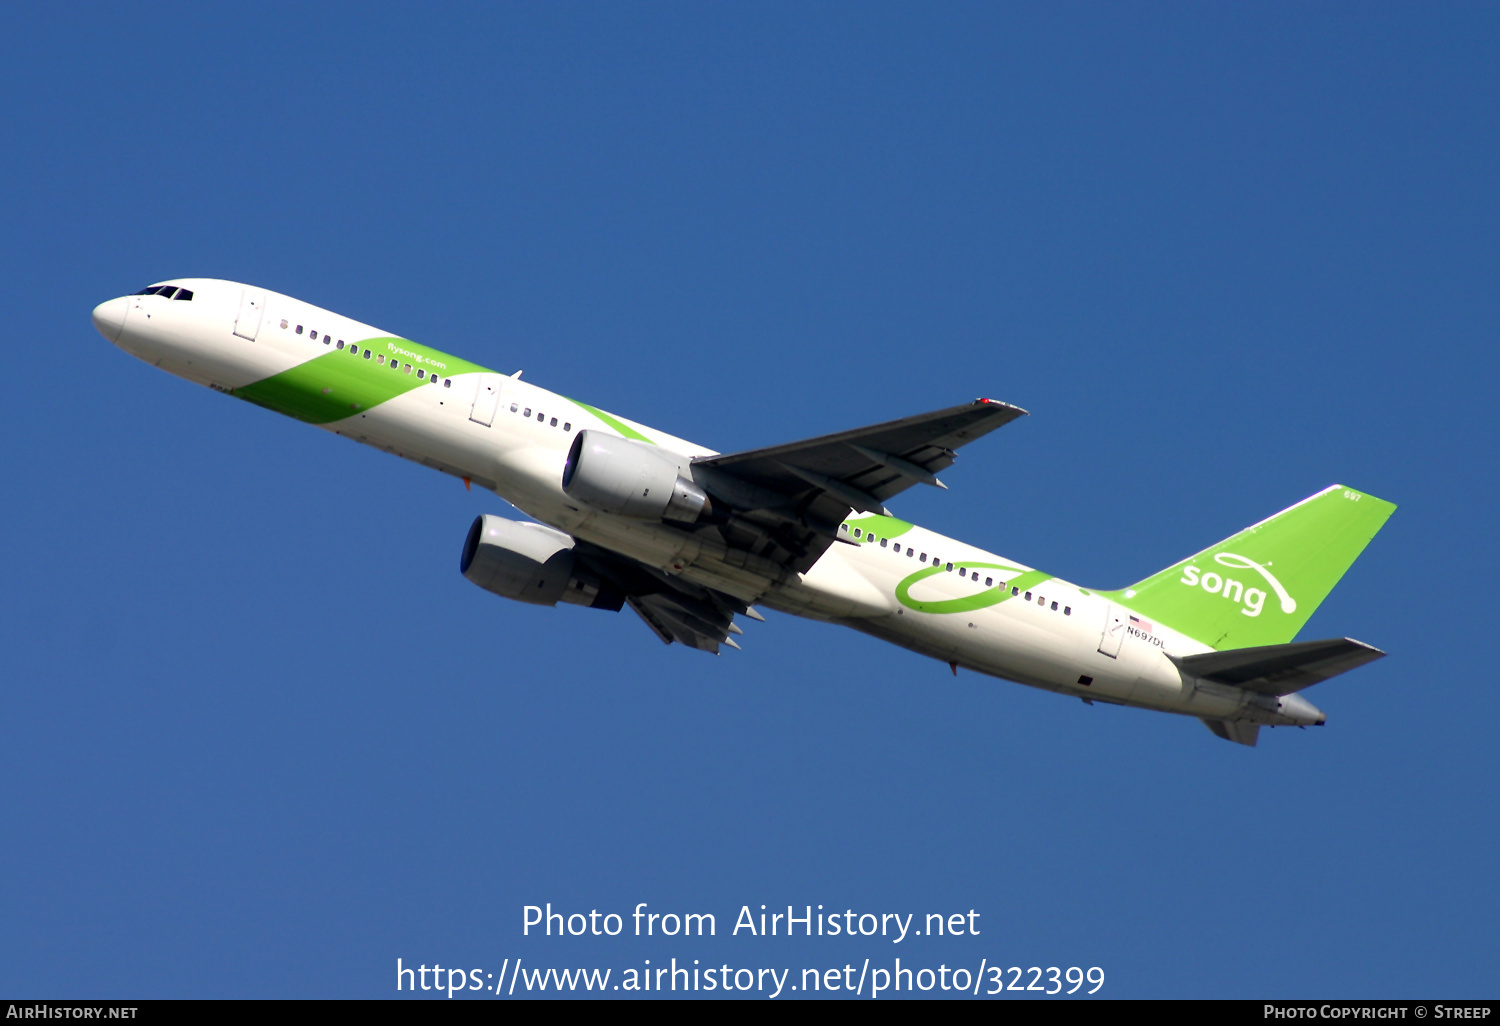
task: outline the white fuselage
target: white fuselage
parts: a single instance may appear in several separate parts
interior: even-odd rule
[[[440,354],[410,342],[408,353],[386,332],[280,294],[213,279],[179,279],[172,283],[193,291],[190,303],[147,294],[112,300],[95,311],[96,325],[123,350],[174,375],[226,392],[245,388],[324,355],[344,341],[402,352],[441,375],[441,382],[411,390],[319,427],[491,489],[538,521],[671,574],[780,611],[847,625],[924,655],[1001,678],[1085,698],[1203,717],[1275,724],[1311,722],[1277,710],[1276,702],[1233,687],[1185,678],[1169,657],[1209,651],[1208,647],[1159,624],[1133,625],[1127,612],[1104,597],[1016,562],[914,525],[862,531],[858,544],[833,544],[809,571],[800,575],[730,551],[714,535],[582,509],[561,489],[564,461],[577,430],[627,431],[688,457],[713,455],[713,451],[631,421],[603,414],[519,378],[478,369],[453,372]],[[1003,602],[961,612],[923,612],[912,605],[960,602],[974,593],[1025,574],[1042,580]],[[937,557],[945,568],[907,586],[908,602],[897,601],[898,586]],[[257,325],[242,328],[251,290],[263,305]],[[842,529],[850,541],[862,518],[856,513]],[[972,579],[957,571],[979,563]]]

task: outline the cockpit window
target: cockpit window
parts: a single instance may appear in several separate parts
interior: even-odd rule
[[[193,292],[184,288],[170,285],[159,285],[146,288],[134,294],[138,296],[153,295],[160,295],[164,298],[191,301],[193,297]]]

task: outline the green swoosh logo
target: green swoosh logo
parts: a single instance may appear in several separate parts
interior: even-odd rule
[[[989,587],[973,595],[953,599],[926,601],[914,599],[910,596],[910,589],[920,581],[947,571],[943,565],[935,565],[923,569],[903,579],[895,588],[895,598],[904,606],[915,611],[933,614],[946,614],[970,612],[998,604],[1012,597],[1010,587],[1019,587],[1023,592],[1049,579],[1053,576],[1039,570],[1020,572],[1003,587]],[[1018,572],[1020,568],[982,562],[957,562],[955,566],[968,569],[989,569]]]

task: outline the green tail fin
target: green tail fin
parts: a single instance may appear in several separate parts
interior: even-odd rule
[[[1122,591],[1102,593],[1121,604],[1219,650],[1290,642],[1396,508],[1393,503],[1335,484],[1293,506]]]

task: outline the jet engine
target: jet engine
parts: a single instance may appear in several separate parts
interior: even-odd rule
[[[707,493],[692,480],[688,459],[650,444],[587,429],[576,436],[563,471],[562,486],[565,493],[582,504],[604,512],[637,519],[694,522],[712,509]]]
[[[502,597],[551,607],[560,601],[591,607],[619,611],[625,596],[580,565],[574,551],[574,540],[567,534],[539,524],[518,522],[492,515],[480,515],[471,526],[461,555],[460,570],[469,581]]]

